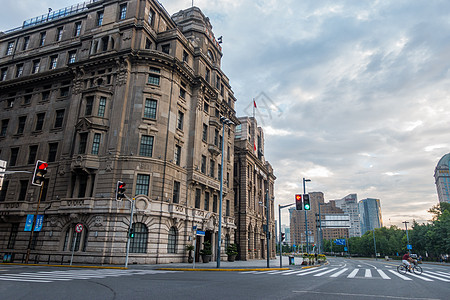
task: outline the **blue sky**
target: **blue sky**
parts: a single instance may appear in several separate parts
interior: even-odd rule
[[[450,152],[450,37],[450,4],[446,1],[397,0],[385,1],[294,1],[256,0],[252,1],[210,0],[196,0],[193,5],[200,7],[210,19],[216,37],[223,36],[223,51],[222,68],[229,78],[237,100],[237,116],[245,115],[252,100],[263,93],[267,103],[257,99],[259,111],[258,120],[265,130],[265,156],[274,168],[276,177],[276,204],[293,203],[294,194],[302,191],[301,178],[306,177],[311,179],[307,187],[308,191],[322,191],[326,200],[341,198],[350,193],[358,193],[358,199],[377,198],[381,200],[384,225],[401,225],[402,221],[424,221],[430,218],[426,210],[438,203],[433,175],[436,164],[443,155]],[[46,13],[48,8],[58,9],[78,2],[49,0],[35,1],[24,0],[6,2],[0,14],[0,31],[19,26],[23,20]],[[170,14],[191,6],[191,0],[161,1]],[[287,213],[283,213],[283,223],[288,223]]]

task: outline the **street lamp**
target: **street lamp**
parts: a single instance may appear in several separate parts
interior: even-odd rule
[[[280,268],[282,268],[282,250],[281,231],[281,209],[284,208],[294,205],[295,205],[295,203],[291,203],[293,204],[283,205],[283,206],[279,204],[279,238],[280,236],[279,240],[280,258]]]
[[[309,249],[308,234],[307,217],[307,211],[308,210],[304,209],[305,213],[305,225],[306,243],[306,251],[309,255]],[[310,182],[312,180],[303,178],[303,193],[305,196],[306,192],[306,182]]]
[[[401,222],[405,224],[406,233],[407,241],[407,248],[409,255],[410,253],[410,249],[408,249],[409,245],[410,245],[409,243],[409,239],[407,225],[409,222],[405,221],[403,222]]]
[[[221,156],[220,181],[220,189],[219,218],[217,246],[217,268],[220,268],[221,244],[221,235],[222,221],[222,217],[223,183],[223,169],[224,155],[225,133],[225,125],[234,125],[234,122],[222,116],[219,121],[222,123],[222,135]]]

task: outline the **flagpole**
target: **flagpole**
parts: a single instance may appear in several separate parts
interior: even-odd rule
[[[253,118],[255,118],[255,99],[253,99]]]

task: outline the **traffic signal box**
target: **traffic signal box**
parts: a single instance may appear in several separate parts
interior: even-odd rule
[[[125,189],[126,184],[124,182],[120,181],[117,182],[116,191],[116,200],[120,200],[124,198],[125,198],[125,194],[126,188]]]
[[[281,241],[282,243],[285,239],[285,233],[281,233]]]
[[[303,208],[302,195],[300,194],[296,194],[295,197],[296,210],[301,210],[303,209],[302,206]]]
[[[36,163],[34,173],[33,172],[32,184],[38,186],[42,186],[42,184],[45,178],[45,175],[47,172],[48,163],[38,160]]]
[[[304,194],[303,197],[303,206],[305,210],[309,210],[311,209],[310,202],[309,194]]]

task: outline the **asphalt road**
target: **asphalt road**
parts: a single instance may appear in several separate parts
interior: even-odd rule
[[[423,265],[424,273],[418,277],[411,274],[402,276],[396,272],[397,262],[332,258],[330,264],[319,268],[303,269],[296,267],[289,271],[208,272],[170,271],[161,271],[138,266],[129,270],[93,269],[79,269],[21,266],[0,266],[0,299],[25,299],[29,300],[50,299],[128,299],[298,299],[410,299],[414,300],[425,299],[449,299],[450,291],[450,266]]]

